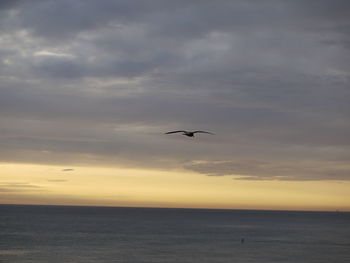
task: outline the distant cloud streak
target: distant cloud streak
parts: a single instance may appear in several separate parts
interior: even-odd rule
[[[28,183],[0,183],[0,192],[22,193],[27,192],[39,191],[43,189],[41,186],[35,185]]]
[[[65,169],[60,170],[64,172],[70,172],[75,170],[71,168],[67,168]]]
[[[200,162],[196,161],[189,164],[185,165],[186,168],[197,172],[212,176],[236,175],[238,180],[285,180],[289,181],[332,180],[336,180],[340,181],[349,179],[350,173],[350,164],[343,162],[318,162],[298,161],[300,160],[286,162],[286,161],[271,162],[258,160],[240,160],[236,161]]]
[[[59,179],[50,179],[46,181],[50,182],[54,182],[57,183],[55,182],[59,183],[66,182],[69,180]]]

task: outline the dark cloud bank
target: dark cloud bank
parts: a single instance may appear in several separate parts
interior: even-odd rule
[[[70,164],[111,164],[136,167],[173,168],[181,167],[209,175],[240,175],[240,179],[267,180],[350,180],[349,151],[349,118],[350,20],[348,13],[350,2],[333,0],[309,1],[288,0],[250,1],[53,1],[0,1],[0,160],[4,161]],[[204,129],[216,132],[216,136],[200,136],[194,140],[177,136],[164,136],[163,132],[172,129]]]

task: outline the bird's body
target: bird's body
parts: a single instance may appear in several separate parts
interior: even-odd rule
[[[178,131],[173,131],[167,132],[164,134],[180,133],[181,131],[182,135],[184,135],[190,137],[194,137],[194,134],[197,133],[204,133],[213,135],[214,134],[206,131],[190,131],[180,130],[176,130]]]

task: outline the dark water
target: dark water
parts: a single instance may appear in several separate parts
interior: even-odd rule
[[[201,210],[181,209],[108,208],[100,207],[27,206],[14,206],[0,205],[0,262],[37,263],[47,262],[54,263],[124,262],[128,263],[149,262],[182,262],[215,263],[274,262],[323,263],[350,262],[350,213],[340,213],[251,211]]]

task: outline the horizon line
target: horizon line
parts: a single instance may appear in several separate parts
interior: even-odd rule
[[[83,205],[61,204],[16,204],[0,203],[0,206],[40,206],[45,207],[43,206],[62,207],[79,207],[102,208],[123,208],[146,209],[157,209],[190,210],[205,210],[228,211],[250,211],[273,212],[298,212],[321,213],[350,213],[350,210],[342,210],[338,209],[332,210],[306,210],[298,209],[294,210],[290,209],[261,209],[227,208],[214,208],[206,207],[208,208],[202,207],[180,207],[146,206],[129,206],[97,205]]]

